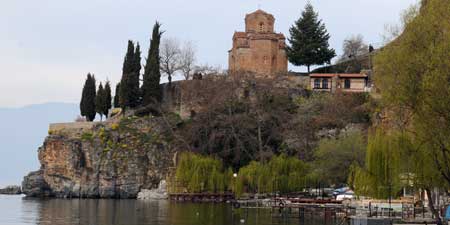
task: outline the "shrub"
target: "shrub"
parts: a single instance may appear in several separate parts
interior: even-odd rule
[[[272,157],[268,163],[252,162],[239,170],[235,192],[239,197],[243,192],[252,193],[265,193],[276,192],[287,193],[301,191],[306,185],[309,179],[309,166],[304,162],[297,158],[281,155]]]
[[[112,131],[113,130],[117,130],[119,128],[119,124],[115,123],[114,122],[111,126]]]
[[[83,141],[91,141],[93,138],[93,133],[91,132],[83,132],[81,138]]]
[[[221,161],[210,157],[207,157],[191,153],[182,153],[177,167],[176,172],[175,178],[177,183],[182,187],[186,188],[188,192],[194,193],[211,192],[216,193],[220,193],[229,190],[231,177],[229,172],[224,169]]]

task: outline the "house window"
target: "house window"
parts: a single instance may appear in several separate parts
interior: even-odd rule
[[[349,79],[345,79],[344,82],[344,88],[346,89],[350,89],[351,87],[351,80]]]
[[[321,83],[320,79],[316,79],[318,78],[314,79],[314,88],[316,89],[320,89],[320,83]]]
[[[324,89],[328,89],[328,79],[326,78],[325,77],[322,81],[322,88]]]

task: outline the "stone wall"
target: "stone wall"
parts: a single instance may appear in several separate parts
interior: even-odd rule
[[[49,125],[49,131],[57,132],[65,130],[87,130],[92,129],[95,125],[101,123],[99,122],[72,122],[70,123],[54,123]]]

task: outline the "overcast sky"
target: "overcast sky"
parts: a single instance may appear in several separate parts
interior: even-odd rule
[[[262,9],[273,14],[276,19],[276,31],[285,33],[288,37],[288,29],[299,16],[308,0],[166,0],[162,1],[140,0],[40,0],[36,1],[24,0],[0,0],[0,107],[16,107],[31,104],[50,102],[78,102],[86,74],[90,71],[96,75],[97,80],[109,79],[114,85],[120,79],[122,63],[128,38],[140,42],[145,56],[148,48],[149,38],[153,24],[157,20],[163,24],[164,36],[176,37],[182,41],[191,40],[196,44],[198,52],[198,63],[227,67],[227,52],[231,47],[231,39],[234,31],[244,30],[244,14],[257,10],[260,3]],[[397,23],[401,11],[418,0],[310,0],[324,22],[331,36],[330,44],[340,54],[343,40],[352,34],[362,34],[367,42],[379,45],[385,24]],[[297,72],[304,69],[289,67]]]

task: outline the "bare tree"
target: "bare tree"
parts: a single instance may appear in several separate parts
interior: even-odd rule
[[[180,69],[180,65],[179,58],[181,52],[179,43],[177,39],[173,38],[167,38],[162,40],[162,43],[160,49],[161,64],[161,68],[160,68],[163,74],[168,77],[169,85],[171,84],[174,73]]]
[[[362,35],[358,34],[359,35],[354,35],[344,40],[343,47],[343,54],[340,59],[339,61],[345,61],[353,59],[357,57],[368,53],[369,51],[368,45],[364,43],[364,39]]]
[[[400,19],[400,23],[398,24],[385,24],[384,27],[384,31],[381,35],[383,42],[384,45],[386,45],[392,41],[396,39],[402,34],[406,27],[419,13],[420,9],[422,5],[426,4],[427,1],[422,1],[421,5],[416,3],[410,6],[401,13]]]
[[[182,72],[185,79],[185,80],[189,80],[191,78],[193,70],[194,70],[194,66],[196,59],[196,51],[195,47],[191,41],[186,41],[181,49],[181,51],[179,57],[179,67]]]
[[[224,73],[224,72],[220,66],[211,66],[208,64],[204,64],[202,65],[196,65],[194,69],[196,73],[200,73],[205,76],[212,75],[223,75]]]

